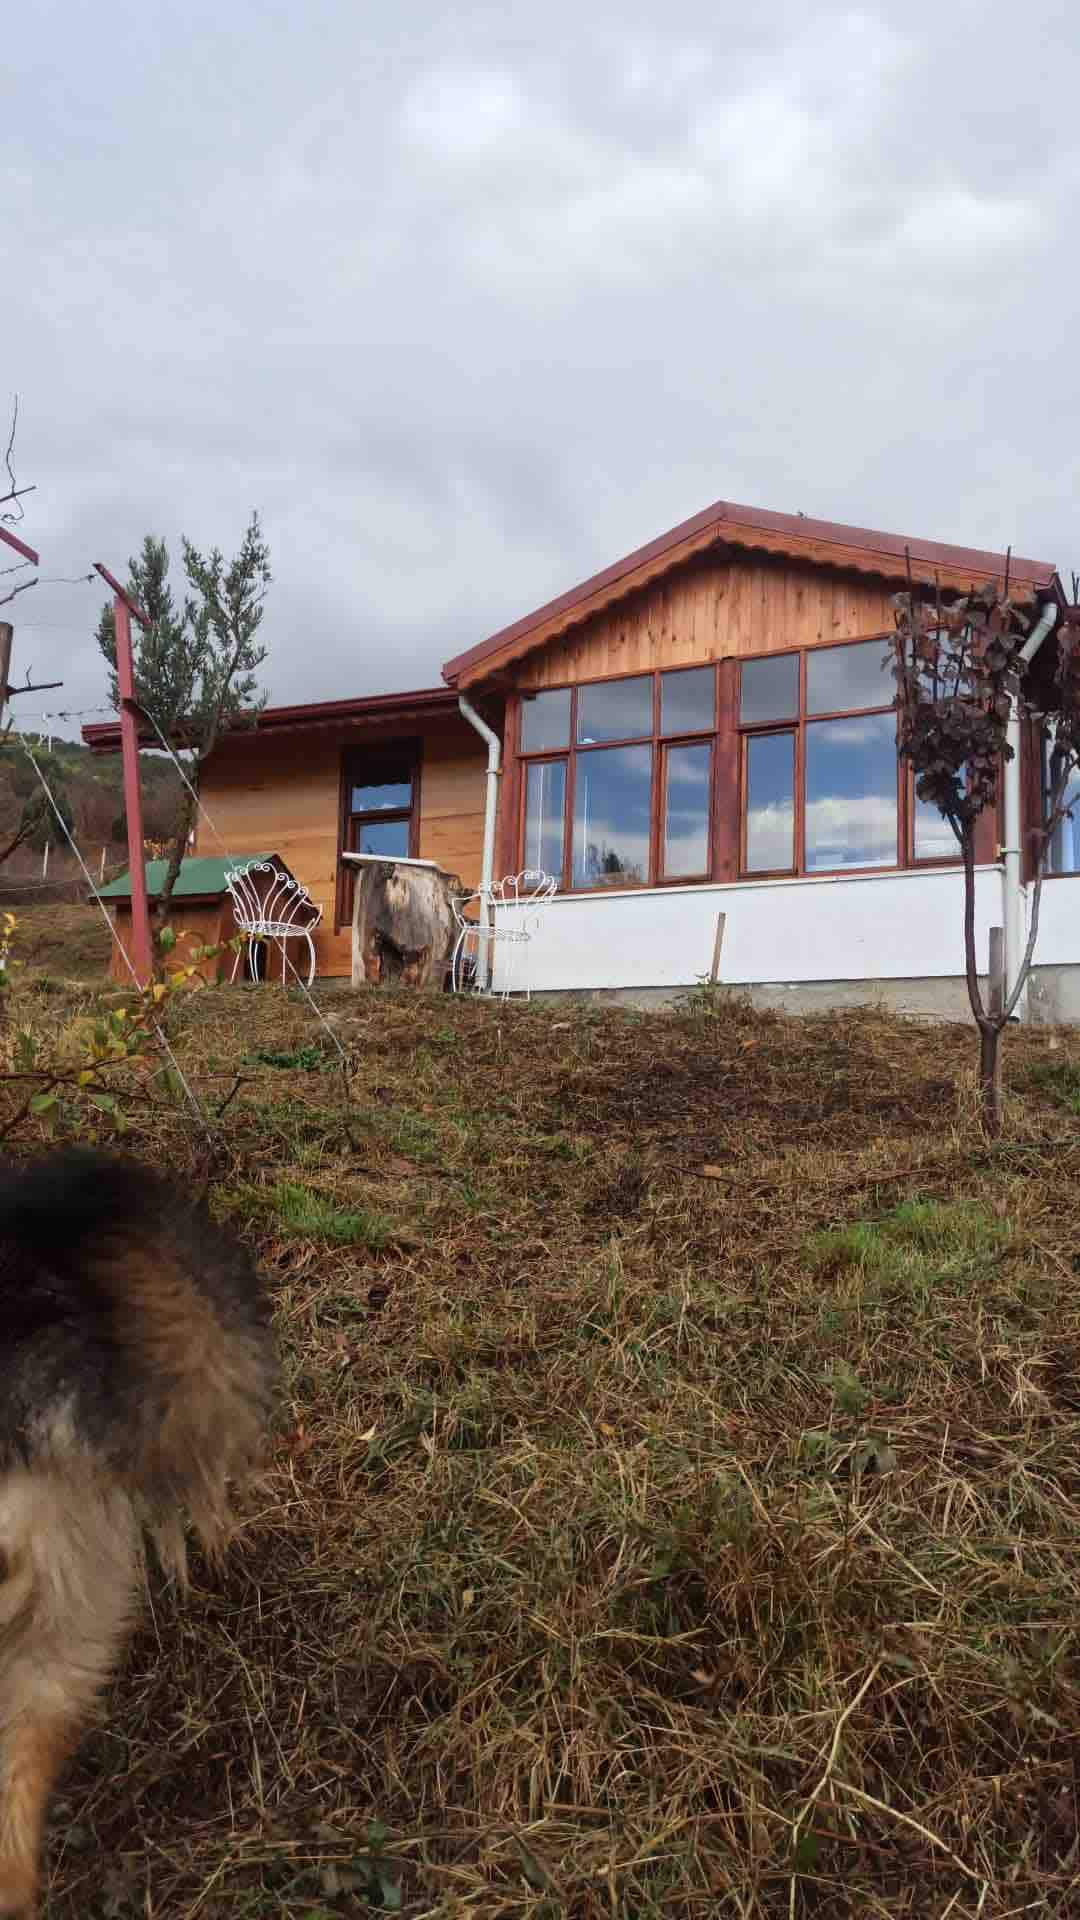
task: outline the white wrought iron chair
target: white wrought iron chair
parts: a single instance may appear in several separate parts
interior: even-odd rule
[[[494,975],[496,953],[500,952],[500,997],[505,1001],[512,990],[518,955],[535,934],[543,908],[557,892],[558,880],[539,870],[525,870],[468,895],[455,898],[452,903],[459,930],[453,951],[451,970],[452,991],[486,991]],[[526,988],[526,997],[531,997],[531,989]]]
[[[244,948],[238,948],[230,981],[234,982],[245,952],[251,980],[259,979],[256,956],[263,941],[272,940],[279,946],[282,958],[282,984],[286,984],[287,944],[290,940],[306,940],[309,963],[306,984],[310,988],[314,977],[316,962],[313,934],[321,921],[324,910],[292,875],[270,862],[253,861],[226,871],[225,879],[237,932],[247,938]]]

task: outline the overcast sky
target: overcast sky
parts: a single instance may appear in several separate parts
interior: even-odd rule
[[[233,549],[257,505],[273,551],[266,682],[273,700],[311,699],[435,683],[443,660],[718,497],[968,544],[1003,546],[1067,567],[1080,560],[1077,514],[1080,14],[1047,0],[885,0],[863,8],[775,1],[757,11],[718,0],[402,5],[383,0],[94,0],[35,0],[5,18],[0,127],[0,377],[21,399],[16,472],[36,484],[23,529],[50,575],[80,573],[99,557],[121,572],[146,531]],[[105,697],[92,632],[101,596],[90,586],[44,585],[15,602],[17,668],[66,682],[50,703],[85,708]]]

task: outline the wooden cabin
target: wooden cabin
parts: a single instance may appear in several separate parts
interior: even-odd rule
[[[201,821],[196,852],[216,856],[253,844],[271,845],[325,914],[315,937],[317,975],[350,978],[352,897],[355,872],[341,857],[346,851],[431,860],[473,888],[479,883],[484,825],[486,749],[478,733],[463,719],[456,694],[444,687],[416,692],[264,709],[253,723],[227,733],[203,769],[200,794],[215,831]],[[113,725],[84,728],[84,737],[96,751],[117,750],[120,730]],[[491,703],[491,720],[501,726],[502,701]]]
[[[667,994],[709,978],[800,1005],[882,997],[912,1009],[963,1010],[959,863],[948,826],[914,796],[910,774],[897,755],[887,643],[894,629],[893,596],[911,580],[921,593],[950,595],[1004,576],[1006,556],[719,502],[446,663],[443,689],[267,711],[225,739],[204,772],[203,798],[226,842],[274,844],[327,912],[318,963],[323,974],[348,974],[350,878],[341,857],[350,847],[430,858],[476,884],[484,842],[485,744],[457,703],[462,694],[503,742],[493,874],[539,867],[560,882],[518,982],[536,991]],[[1044,900],[1039,962],[1049,1012],[1080,962],[1080,832],[1068,821],[1057,838]],[[1003,921],[1002,821],[984,816],[979,849],[979,950]],[[1055,566],[1011,557],[1010,589],[1033,613],[1064,604]],[[1038,821],[1043,744],[1024,736],[1022,833]],[[117,729],[89,727],[91,746],[116,746]]]

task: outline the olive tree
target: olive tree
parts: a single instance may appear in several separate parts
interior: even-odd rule
[[[129,563],[128,590],[146,614],[150,625],[133,633],[135,698],[180,762],[197,794],[201,769],[229,725],[254,716],[263,703],[256,678],[268,650],[257,641],[270,579],[269,551],[263,539],[257,514],[253,514],[236,557],[227,565],[217,547],[204,557],[186,538],[182,542],[186,593],[178,606],[169,583],[169,555],[164,541],[147,534],[140,555]],[[160,932],[195,820],[198,804],[186,787],[181,788],[165,877],[155,905],[155,928]],[[111,604],[103,608],[97,630],[98,643],[110,669],[110,698],[119,705],[114,618]]]

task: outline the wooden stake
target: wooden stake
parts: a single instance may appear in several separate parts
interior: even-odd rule
[[[722,911],[717,914],[717,920],[711,969],[709,977],[710,984],[717,984],[719,979],[721,955],[726,925],[726,913]]]

